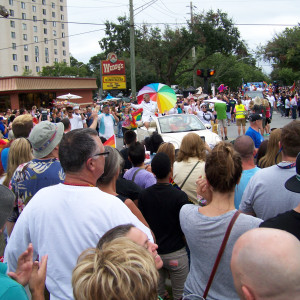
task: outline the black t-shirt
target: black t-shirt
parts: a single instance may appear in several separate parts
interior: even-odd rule
[[[261,223],[259,227],[263,227],[279,229],[284,230],[292,234],[298,238],[300,241],[300,213],[296,212],[295,210],[291,210],[284,213],[280,214]]]
[[[127,180],[119,176],[116,182],[116,190],[117,194],[121,195],[134,201],[135,199],[136,201],[139,197],[139,195],[142,190],[142,188],[132,181],[131,180]]]
[[[139,198],[139,202],[138,206],[154,234],[158,245],[158,254],[165,254],[179,250],[185,246],[185,243],[183,237],[183,233],[180,226],[179,213],[182,206],[189,203],[186,193],[176,188],[169,184],[155,184],[142,191]]]

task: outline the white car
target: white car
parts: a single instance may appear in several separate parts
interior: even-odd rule
[[[165,142],[171,142],[175,147],[175,149],[179,149],[183,138],[187,133],[193,132],[197,134],[203,138],[212,149],[221,139],[218,135],[207,129],[205,125],[195,115],[187,114],[177,114],[175,115],[169,115],[156,118],[155,122],[150,122],[152,123],[148,131],[144,126],[137,128],[137,137],[138,141],[143,141],[147,137],[151,135],[156,130],[162,137]]]

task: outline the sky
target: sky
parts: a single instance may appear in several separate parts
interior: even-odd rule
[[[259,45],[264,45],[274,37],[276,33],[282,32],[285,28],[297,25],[300,21],[300,0],[295,0],[203,0],[199,1],[192,1],[193,11],[195,13],[205,12],[211,9],[215,11],[219,9],[227,13],[239,29],[242,39],[247,43],[249,52],[254,53]],[[117,22],[117,16],[129,16],[129,0],[67,0],[68,9],[69,32],[70,52],[77,60],[87,63],[91,57],[101,52],[98,41],[105,37],[104,32],[105,26],[103,25],[106,21]],[[169,24],[172,28],[181,27],[181,23],[184,23],[191,18],[190,9],[190,5],[191,1],[180,0],[132,0],[134,11],[134,21],[137,27],[144,23],[150,23],[163,29],[165,24]],[[270,65],[266,62],[260,61],[258,63],[267,74],[271,71]],[[98,25],[84,24],[74,24],[77,23],[92,23]],[[267,27],[262,24],[269,24]]]

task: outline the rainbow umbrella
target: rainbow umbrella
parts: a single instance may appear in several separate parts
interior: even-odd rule
[[[157,102],[158,109],[160,113],[164,113],[164,112],[169,110],[175,106],[177,100],[176,95],[174,90],[167,85],[159,83],[151,83],[151,84],[144,86],[139,92],[137,96],[138,103],[142,102],[144,93],[145,94],[149,94],[151,100]]]

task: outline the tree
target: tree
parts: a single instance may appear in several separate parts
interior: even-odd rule
[[[51,66],[47,66],[42,68],[42,70],[40,73],[41,76],[50,76],[57,77],[64,76],[83,77],[87,77],[91,73],[88,67],[82,63],[78,65],[72,66],[68,66],[66,62],[56,62]]]
[[[195,15],[192,25],[188,23],[186,27],[176,28],[174,30],[167,26],[163,32],[159,28],[143,26],[135,31],[136,58],[140,57],[149,62],[149,66],[153,66],[159,81],[169,84],[174,84],[178,82],[183,74],[190,72],[201,62],[217,52],[227,55],[234,54],[247,55],[246,47],[240,37],[239,31],[234,25],[231,19],[228,18],[227,14],[219,10],[216,12],[210,11],[204,14]],[[129,20],[125,17],[118,18],[119,24],[106,22],[106,37],[99,41],[100,47],[107,53],[113,51],[124,57],[129,57]],[[192,61],[190,53],[193,46],[197,46],[197,57],[195,62]]]

